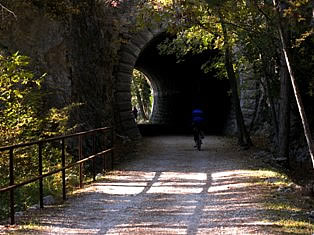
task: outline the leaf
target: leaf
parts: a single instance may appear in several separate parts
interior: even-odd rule
[[[15,95],[19,98],[23,98],[23,97],[22,93],[18,90],[15,90],[13,91]]]

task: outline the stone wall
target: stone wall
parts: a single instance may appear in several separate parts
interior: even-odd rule
[[[49,12],[48,8],[33,5],[28,1],[21,0],[18,4],[8,1],[6,6],[16,13],[17,19],[11,18],[9,27],[2,27],[0,34],[0,49],[13,53],[17,51],[32,58],[31,69],[39,76],[44,73],[48,73],[44,85],[51,95],[47,102],[47,107],[63,107],[72,103],[81,103],[72,113],[71,123],[78,125],[78,130],[84,130],[114,124],[113,103],[113,69],[118,59],[117,54],[120,44],[118,31],[112,23],[115,16],[111,8],[105,5],[98,5],[92,0],[87,0],[81,5],[73,5],[73,9],[62,12],[62,17]]]
[[[110,126],[114,124],[113,119],[113,69],[116,62],[115,56],[117,52],[117,48],[113,43],[112,39],[115,34],[114,29],[107,24],[108,16],[106,7],[101,7],[94,3],[90,3],[88,7],[80,8],[80,13],[76,15],[72,15],[70,23],[70,29],[67,43],[69,51],[70,73],[72,84],[71,88],[72,102],[77,102],[82,104],[78,110],[73,113],[73,119],[82,126],[83,129],[90,129],[105,126]]]
[[[15,13],[17,17],[16,19],[12,18],[5,22],[1,22],[1,25],[8,24],[8,27],[2,27],[0,34],[0,49],[12,53],[19,51],[20,53],[31,57],[32,61],[31,65],[37,76],[41,76],[43,73],[47,73],[46,81],[46,85],[53,94],[54,99],[49,99],[51,105],[58,106],[62,106],[70,101],[71,93],[69,92],[71,85],[71,80],[69,79],[69,75],[67,55],[65,28],[63,25],[48,17],[40,9],[27,5],[18,6],[12,5],[8,5]]]
[[[252,72],[239,72],[239,80],[238,84],[240,104],[244,120],[246,126],[248,131],[250,131],[254,136],[255,131],[255,127],[261,124],[256,121],[259,119],[258,115],[260,115],[259,111],[260,105],[259,101],[261,93],[260,89],[261,89],[260,85],[256,77],[254,77],[254,73]],[[233,106],[231,106],[229,115],[224,129],[224,133],[228,135],[237,135],[237,125],[236,120],[235,111]]]

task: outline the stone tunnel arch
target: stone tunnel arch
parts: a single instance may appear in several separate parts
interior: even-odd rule
[[[116,84],[115,85],[116,88],[115,93],[115,115],[117,130],[127,136],[134,139],[141,137],[139,130],[132,114],[130,86],[133,72],[137,60],[140,54],[143,50],[154,37],[162,33],[164,29],[158,28],[154,29],[147,29],[135,35],[129,42],[121,48],[119,64],[118,64],[115,79]],[[142,71],[143,73],[147,74],[147,72]],[[155,84],[152,80],[151,84]],[[150,75],[147,76],[151,77]]]
[[[228,82],[223,80],[213,79],[209,79],[208,76],[200,73],[200,67],[203,62],[193,63],[196,61],[201,61],[201,56],[191,58],[188,62],[178,65],[174,56],[159,57],[156,46],[167,36],[161,28],[156,29],[148,29],[141,32],[133,37],[128,44],[124,45],[120,52],[120,60],[116,72],[115,80],[116,84],[115,97],[115,115],[118,132],[131,138],[137,138],[141,136],[139,129],[132,115],[130,85],[132,77],[133,69],[137,69],[145,74],[151,82],[154,92],[154,104],[151,119],[151,123],[166,126],[168,130],[172,128],[176,133],[180,128],[181,134],[185,130],[189,130],[191,110],[196,103],[201,105],[205,112],[207,123],[206,128],[209,132],[214,133],[221,132],[225,126],[227,118],[230,114],[230,97],[228,97]],[[209,56],[204,54],[203,57]]]

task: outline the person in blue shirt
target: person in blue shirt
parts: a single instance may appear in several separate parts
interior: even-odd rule
[[[197,137],[199,132],[200,132],[201,137],[203,140],[204,136],[202,129],[203,124],[204,120],[204,115],[203,111],[199,108],[195,108],[192,112],[192,120],[193,134],[195,142],[197,141]]]

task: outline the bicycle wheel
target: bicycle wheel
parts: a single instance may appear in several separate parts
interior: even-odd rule
[[[197,148],[200,152],[201,150],[201,146],[202,142],[200,136],[200,134],[198,134],[197,143],[196,142],[197,146]]]

